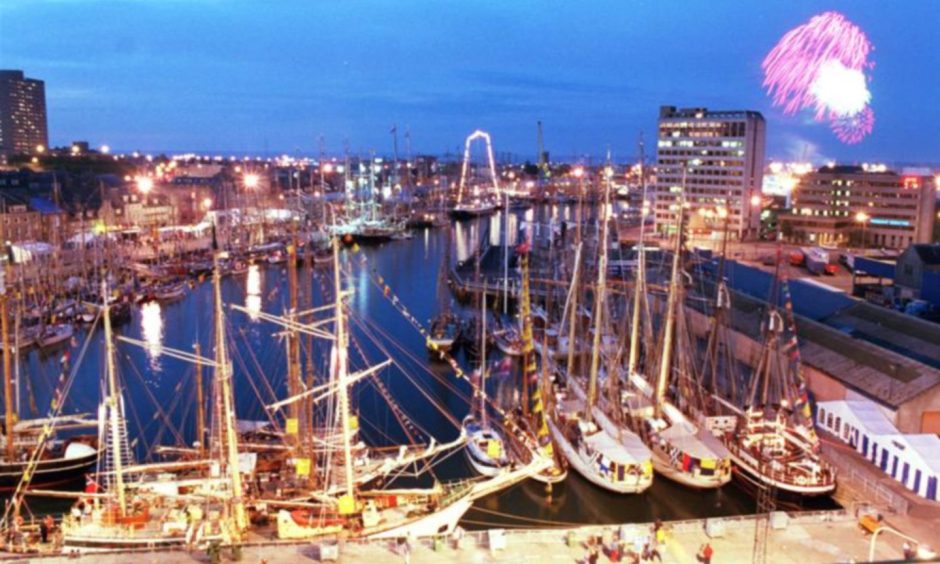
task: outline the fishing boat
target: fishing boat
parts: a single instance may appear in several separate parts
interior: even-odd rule
[[[67,439],[49,439],[43,445],[41,458],[31,464],[31,459],[36,449],[36,438],[40,433],[41,425],[52,424],[59,426],[90,427],[96,423],[81,417],[58,417],[54,422],[50,419],[26,420],[17,422],[13,427],[13,436],[20,439],[14,443],[14,456],[19,456],[19,460],[11,461],[5,457],[0,462],[0,492],[13,492],[29,469],[31,478],[28,487],[32,489],[73,486],[78,487],[84,483],[83,479],[86,474],[93,470],[98,457],[98,450],[94,437],[79,437]]]
[[[103,486],[103,493],[82,493],[78,504],[91,504],[90,512],[66,517],[61,524],[63,553],[94,552],[145,548],[178,549],[186,547],[203,547],[212,542],[230,544],[242,538],[248,525],[242,487],[236,433],[231,368],[226,351],[221,295],[219,255],[216,251],[213,283],[215,300],[216,356],[214,361],[166,348],[166,352],[179,358],[215,367],[218,435],[214,435],[216,459],[165,463],[135,464],[128,446],[123,397],[117,382],[115,357],[108,305],[105,299],[104,313],[107,395],[99,410],[99,433],[107,453],[97,478]],[[104,282],[101,295],[107,295]],[[142,344],[126,338],[129,343]],[[211,471],[199,472],[200,467]]]
[[[402,224],[382,219],[371,219],[361,218],[357,221],[351,222],[350,229],[347,234],[347,238],[351,238],[356,242],[366,244],[373,243],[371,244],[386,242],[404,235],[406,232]]]
[[[473,414],[469,414],[463,419],[462,427],[468,438],[466,449],[467,457],[471,465],[478,474],[491,477],[496,475],[509,466],[509,459],[506,454],[504,438],[501,433],[488,423],[485,418],[478,418]]]
[[[376,448],[367,445],[361,438],[359,425],[353,424],[345,435],[329,424],[314,425],[314,403],[329,400],[335,393],[331,384],[315,386],[309,361],[306,384],[302,382],[301,365],[301,340],[304,335],[321,337],[325,334],[309,328],[303,321],[309,315],[324,308],[307,309],[303,317],[293,314],[283,317],[233,304],[232,308],[255,318],[283,327],[287,343],[287,384],[288,398],[268,405],[269,410],[286,409],[285,429],[278,429],[269,421],[239,421],[239,444],[244,453],[257,456],[256,474],[276,478],[284,495],[289,497],[306,495],[313,476],[310,465],[329,468],[328,476],[344,475],[345,457],[333,456],[334,450],[344,443],[344,436],[348,436],[355,488],[362,487],[394,475],[404,467],[413,466],[464,445],[467,438],[464,432],[451,441],[440,443],[432,438],[427,444],[414,443]],[[297,247],[290,243],[286,250],[288,254],[287,271],[290,311],[295,312],[299,309]],[[318,494],[339,495],[346,486],[335,479],[320,480]],[[409,417],[393,402],[389,390],[375,377],[371,382],[388,401],[400,421]],[[371,367],[374,372],[392,364],[390,360]],[[197,413],[197,421],[202,421],[204,416]],[[204,436],[204,432],[197,431],[198,436]]]

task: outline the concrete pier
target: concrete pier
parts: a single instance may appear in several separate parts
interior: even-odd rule
[[[641,546],[651,533],[651,524],[626,524],[621,526],[593,526],[571,529],[533,529],[466,532],[459,543],[455,537],[414,539],[408,556],[402,545],[395,541],[367,542],[343,542],[338,547],[338,562],[411,562],[415,563],[448,562],[577,562],[586,556],[586,540],[600,535],[606,543],[615,538],[623,538],[627,548]],[[766,562],[807,564],[811,562],[868,562],[871,535],[861,529],[855,516],[848,511],[833,511],[779,514],[766,529]],[[716,519],[668,522],[663,525],[666,535],[665,547],[660,550],[664,562],[689,563],[696,562],[696,556],[703,543],[709,542],[714,550],[713,562],[752,562],[756,528],[767,523],[765,515]],[[243,562],[276,564],[319,561],[330,554],[333,545],[323,551],[318,543],[288,544],[268,544],[244,546],[241,557]],[[205,562],[209,560],[203,551],[108,554],[97,554],[92,557],[96,563],[158,563]],[[900,540],[887,535],[879,535],[874,551],[876,561],[901,559]],[[75,561],[63,556],[43,559],[44,563]],[[230,561],[229,549],[223,549],[223,561]],[[599,562],[609,562],[608,556],[601,555]]]

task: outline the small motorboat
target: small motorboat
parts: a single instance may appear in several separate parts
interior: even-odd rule
[[[74,334],[74,330],[71,324],[53,324],[45,327],[39,335],[37,340],[38,344],[41,349],[50,349],[68,342]]]

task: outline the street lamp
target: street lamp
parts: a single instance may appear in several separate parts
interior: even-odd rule
[[[861,240],[861,246],[864,250],[866,246],[866,227],[867,223],[870,219],[870,216],[866,213],[860,210],[855,216],[855,221],[861,224],[862,233]]]
[[[249,173],[244,175],[243,180],[245,187],[249,189],[256,189],[259,185],[259,178],[257,174]]]
[[[135,180],[137,188],[142,194],[146,194],[150,192],[153,188],[154,184],[153,180],[149,177],[145,176],[137,176]]]

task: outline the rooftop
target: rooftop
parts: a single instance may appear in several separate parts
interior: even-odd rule
[[[929,265],[940,265],[940,244],[916,244],[911,246],[915,252],[923,263]]]

